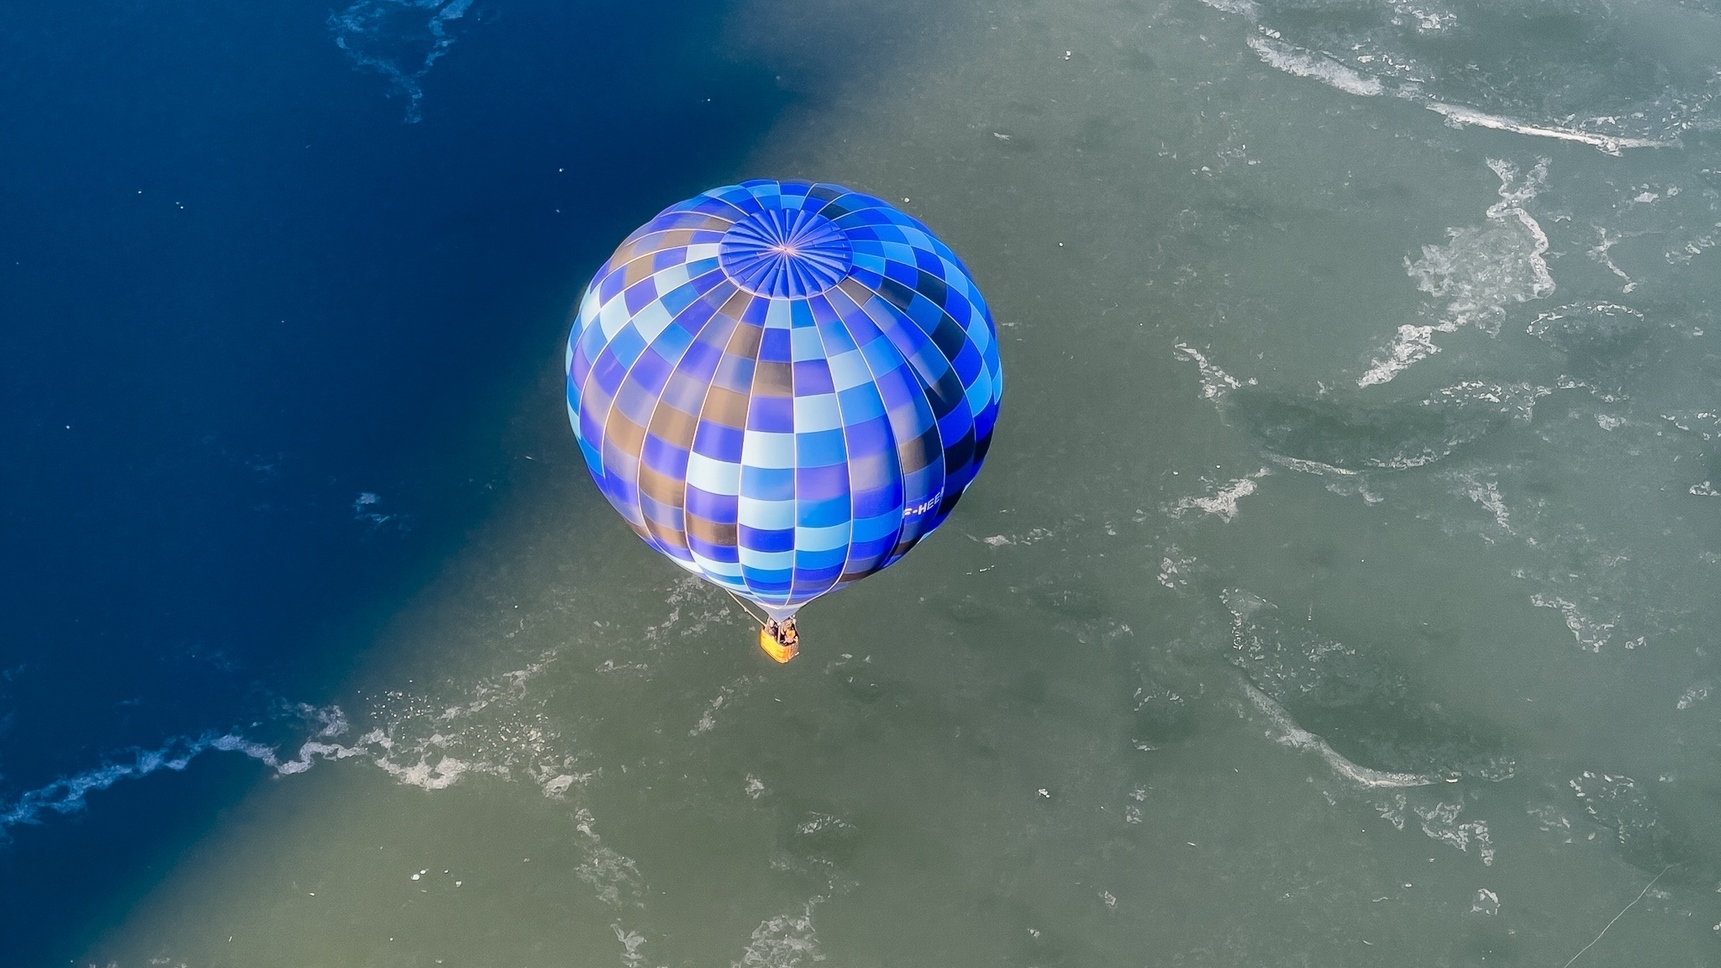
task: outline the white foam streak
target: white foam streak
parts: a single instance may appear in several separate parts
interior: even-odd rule
[[[1625,148],[1658,148],[1679,146],[1678,140],[1662,140],[1606,135],[1569,128],[1537,125],[1456,105],[1439,102],[1428,102],[1423,106],[1443,116],[1455,127],[1472,126],[1584,144],[1598,148],[1606,153],[1618,156]]]
[[[85,809],[89,795],[110,788],[123,780],[142,778],[164,769],[176,772],[185,770],[192,760],[208,751],[235,752],[260,762],[282,775],[296,774],[310,769],[315,759],[337,759],[358,754],[363,751],[315,741],[305,743],[293,759],[282,761],[273,748],[233,733],[206,734],[195,739],[175,739],[154,750],[133,750],[130,762],[111,762],[25,793],[0,815],[0,832],[18,824],[40,824],[47,814],[69,814]],[[344,724],[345,720],[337,706],[318,711],[326,722]]]
[[[1277,40],[1259,36],[1250,36],[1246,42],[1263,62],[1281,71],[1296,76],[1315,79],[1341,91],[1360,96],[1377,96],[1384,92],[1381,80],[1363,75],[1348,67],[1321,54]]]
[[[1219,516],[1225,523],[1233,520],[1239,512],[1238,502],[1244,497],[1254,493],[1257,488],[1257,480],[1272,473],[1268,468],[1262,468],[1253,474],[1216,487],[1210,495],[1198,497],[1187,497],[1179,500],[1170,510],[1171,517],[1180,517],[1189,510],[1199,510],[1207,514]]]
[[[1174,354],[1181,358],[1194,362],[1197,366],[1201,375],[1202,395],[1204,399],[1216,401],[1224,397],[1230,390],[1246,385],[1208,360],[1206,356],[1186,343],[1180,341],[1174,344]],[[1252,378],[1247,381],[1247,385],[1255,385],[1257,381]]]
[[[158,751],[137,751],[135,762],[127,764],[109,764],[73,777],[61,779],[44,787],[26,793],[0,816],[0,832],[19,823],[40,824],[43,812],[71,813],[84,808],[87,794],[109,788],[121,780],[147,775],[164,766],[182,771],[197,751],[190,751],[169,760],[171,746]]]
[[[1591,259],[1603,265],[1613,274],[1623,281],[1622,293],[1630,293],[1638,287],[1638,283],[1618,266],[1611,257],[1610,250],[1621,241],[1621,237],[1611,236],[1605,226],[1593,225],[1601,240],[1587,252]]]
[[[124,758],[26,792],[10,805],[0,805],[0,834],[13,825],[40,823],[51,814],[70,814],[86,808],[88,795],[129,779],[139,779],[163,769],[180,771],[205,752],[236,753],[255,760],[284,777],[306,772],[319,762],[363,758],[401,783],[432,790],[443,790],[476,773],[512,779],[518,771],[553,799],[563,798],[574,784],[588,781],[593,774],[572,772],[577,757],[558,749],[558,738],[537,713],[496,723],[474,717],[499,702],[512,709],[523,697],[527,682],[544,669],[553,656],[549,655],[522,669],[477,681],[467,702],[451,706],[389,692],[381,705],[363,717],[382,722],[347,744],[333,741],[352,730],[346,714],[339,706],[281,705],[279,715],[306,724],[313,734],[289,753],[236,732],[207,732],[195,738],[175,738],[154,749],[134,749]]]
[[[1332,476],[1353,477],[1360,475],[1358,471],[1306,459],[1290,457],[1269,452],[1266,456],[1275,463],[1292,471],[1320,476]]]
[[[1458,328],[1455,323],[1447,322],[1439,324],[1422,326],[1405,324],[1399,326],[1396,339],[1388,348],[1384,358],[1371,361],[1371,366],[1358,380],[1359,388],[1386,383],[1414,364],[1439,352],[1439,347],[1432,342],[1434,332],[1453,332]]]
[[[1488,208],[1485,214],[1491,220],[1515,218],[1530,235],[1533,241],[1533,251],[1527,256],[1534,278],[1527,296],[1514,294],[1513,298],[1523,302],[1526,298],[1542,298],[1554,292],[1555,284],[1544,257],[1550,248],[1549,239],[1539,224],[1523,207],[1545,187],[1548,173],[1549,159],[1541,158],[1519,186],[1513,187],[1518,175],[1516,167],[1501,159],[1489,159],[1488,166],[1502,182],[1498,192],[1501,200]]]
[[[1285,709],[1252,684],[1245,681],[1243,688],[1253,704],[1266,715],[1278,733],[1277,741],[1292,748],[1312,751],[1321,756],[1337,774],[1367,788],[1401,788],[1433,785],[1438,778],[1417,774],[1381,771],[1359,765],[1342,756],[1321,737],[1299,727]]]

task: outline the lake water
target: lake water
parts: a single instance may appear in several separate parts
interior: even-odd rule
[[[531,0],[359,0],[349,6],[29,3],[0,9],[0,316],[5,328],[0,537],[0,965],[796,966],[1721,965],[1721,101],[1721,5],[1711,0],[1176,0],[554,4]],[[700,189],[753,176],[836,181],[899,202],[963,254],[997,315],[1009,385],[987,467],[942,531],[893,568],[803,611],[801,657],[775,666],[733,602],[658,558],[625,528],[586,476],[560,400],[566,314],[595,267],[635,224]]]

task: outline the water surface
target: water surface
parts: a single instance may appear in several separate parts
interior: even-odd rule
[[[658,44],[532,3],[378,5],[376,23],[410,23],[391,74],[339,19],[295,24],[365,153],[328,168],[357,214],[337,231],[331,206],[298,230],[404,239],[392,275],[352,260],[325,335],[277,329],[277,351],[315,359],[332,417],[272,410],[280,433],[334,435],[291,486],[357,535],[287,523],[250,539],[212,523],[182,541],[207,570],[113,566],[114,594],[205,601],[222,580],[262,593],[230,563],[272,559],[306,590],[275,614],[239,594],[143,624],[162,637],[217,620],[252,663],[148,726],[126,719],[127,690],[52,669],[45,619],[7,686],[6,814],[59,796],[52,782],[138,762],[129,745],[189,760],[9,825],[7,891],[122,828],[156,845],[108,902],[39,944],[91,964],[1152,965],[1555,965],[1707,965],[1721,960],[1716,641],[1721,564],[1721,102],[1721,8],[1703,2],[1482,4],[1171,2],[738,3]],[[988,467],[945,528],[895,568],[805,611],[802,656],[779,668],[750,646],[748,621],[724,596],[657,559],[615,519],[586,478],[560,409],[560,325],[573,293],[632,222],[710,182],[754,176],[834,180],[899,201],[962,252],[997,312],[1010,386]],[[119,483],[57,470],[8,478],[35,500],[155,522]],[[93,549],[56,532],[31,547],[66,564],[28,567],[39,604],[90,593]],[[710,128],[730,149],[670,147],[700,74],[739,105]],[[187,465],[160,493],[199,486],[253,522],[257,500],[204,465]],[[559,178],[576,167],[617,184],[578,225],[552,218],[581,196]],[[209,421],[235,407],[140,383],[137,400]],[[429,172],[472,211],[431,222],[415,183]],[[651,115],[602,108],[641,77],[665,85]],[[72,695],[81,739],[57,742],[37,704]],[[383,374],[370,411],[327,355],[342,335],[352,373]],[[258,258],[232,301],[296,278]],[[616,69],[551,72],[604,50]],[[259,182],[247,202],[302,211]],[[156,663],[160,647],[85,651]]]

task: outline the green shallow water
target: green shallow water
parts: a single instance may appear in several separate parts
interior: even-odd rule
[[[801,96],[737,177],[801,177],[846,183],[900,201],[964,254],[997,312],[1009,384],[989,465],[944,529],[898,566],[804,612],[802,656],[782,668],[763,657],[735,605],[652,555],[600,501],[561,418],[554,346],[505,437],[518,456],[498,512],[396,616],[330,709],[308,712],[303,761],[261,784],[87,954],[94,964],[800,966],[1566,965],[1596,965],[1721,965],[1721,695],[1721,416],[1721,9],[1700,3],[1451,5],[1056,2],[881,4],[894,30],[875,36],[846,4],[740,4],[725,42]]]

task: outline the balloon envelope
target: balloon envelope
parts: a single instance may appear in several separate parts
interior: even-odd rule
[[[717,188],[666,209],[627,238],[592,279],[574,315],[566,361],[569,415],[588,467],[605,497],[647,543],[685,568],[786,618],[802,604],[891,565],[943,522],[981,466],[991,440],[1003,386],[994,320],[963,263],[921,223],[877,198],[834,185],[761,180]]]

